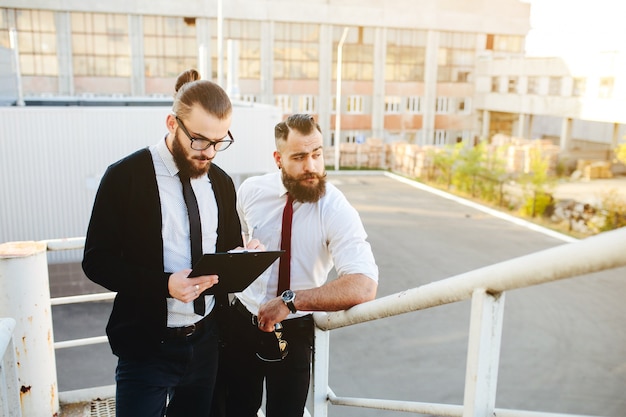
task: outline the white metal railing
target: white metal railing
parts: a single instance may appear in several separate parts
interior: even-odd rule
[[[13,331],[15,327],[15,320],[11,318],[0,318],[0,415],[10,417],[21,417],[21,411],[18,382],[15,355],[15,351],[13,341]]]
[[[510,260],[394,294],[356,306],[346,311],[314,314],[316,324],[315,353],[313,369],[312,400],[313,409],[311,414],[315,417],[327,417],[329,404],[390,410],[442,416],[464,416],[547,417],[567,416],[560,414],[514,410],[495,409],[495,399],[505,295],[508,291],[605,270],[626,266],[626,259],[623,255],[623,249],[626,245],[626,228],[605,233],[589,238]],[[337,396],[329,386],[328,375],[330,330],[461,301],[472,299],[465,383],[464,405],[455,405],[359,398]],[[114,298],[114,292],[51,299],[51,305],[107,300]],[[46,241],[48,250],[80,249],[84,244],[84,238],[67,239]],[[106,336],[54,343],[55,349],[106,342]],[[111,385],[78,391],[89,391],[89,396],[103,398],[99,391],[111,393]]]
[[[559,415],[549,413],[495,409],[495,402],[505,291],[517,289],[596,272],[625,266],[626,228],[623,228],[496,264],[365,303],[344,311],[329,313],[315,313],[316,337],[313,389],[313,417],[326,417],[328,404],[344,405],[446,416],[529,416],[538,417]],[[329,331],[333,329],[470,299],[472,299],[465,382],[464,406],[338,397],[330,389],[328,383],[329,349]]]

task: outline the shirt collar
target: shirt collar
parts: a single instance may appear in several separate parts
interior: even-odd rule
[[[284,196],[288,192],[284,185],[282,181],[282,170],[277,173],[276,178],[276,183],[278,196],[280,197]]]
[[[179,170],[169,149],[167,146],[166,141],[167,135],[165,138],[157,143],[156,148],[157,152],[162,160],[166,168],[171,176],[176,176]]]

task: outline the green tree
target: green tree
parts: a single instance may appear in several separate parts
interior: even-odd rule
[[[524,203],[521,209],[523,214],[529,216],[543,215],[548,207],[553,203],[553,198],[551,194],[554,179],[549,176],[549,159],[541,153],[541,148],[537,146],[530,147],[530,172],[520,178],[520,182],[524,185]]]

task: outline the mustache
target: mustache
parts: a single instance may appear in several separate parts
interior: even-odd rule
[[[326,171],[322,174],[313,173],[309,173],[303,174],[296,178],[298,180],[318,179],[324,179],[327,175]]]
[[[203,156],[194,156],[191,158],[200,161],[212,161],[213,158],[211,158]]]

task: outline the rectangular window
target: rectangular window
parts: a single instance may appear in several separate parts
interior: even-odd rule
[[[523,53],[524,45],[524,37],[515,35],[506,35],[488,34],[486,40],[485,49],[494,51],[498,52],[517,53]]]
[[[274,52],[274,79],[302,79],[317,80],[319,76],[319,40],[320,32],[319,25],[315,24],[291,23],[275,23]]]
[[[439,82],[468,82],[471,78],[475,63],[476,38],[476,34],[471,33],[453,32],[441,32],[438,54],[438,68],[437,77]]]
[[[279,107],[285,115],[286,114],[290,114],[293,112],[292,109],[292,101],[290,96],[288,95],[276,95],[274,101],[275,106]]]
[[[424,77],[424,73],[426,37],[426,31],[418,30],[388,29],[387,38],[385,76],[386,81],[395,81],[399,82],[410,81],[423,81]]]
[[[585,95],[586,89],[586,79],[584,78],[573,78],[573,83],[572,96],[576,97],[580,97]]]
[[[251,103],[255,103],[257,102],[257,98],[255,95],[251,94],[245,94],[240,97],[241,102],[242,101]]]
[[[447,139],[448,135],[447,131],[439,129],[436,129],[434,133],[434,145],[439,146],[443,146],[447,144]]]
[[[559,77],[550,77],[549,80],[549,93],[547,93],[551,96],[560,96],[561,94],[561,78]]]
[[[355,114],[359,114],[363,113],[364,109],[363,102],[363,97],[361,96],[356,96],[352,95],[354,96],[348,96],[346,101],[346,105],[345,109],[347,113]]]
[[[599,98],[611,98],[613,94],[614,81],[614,77],[601,77],[600,79],[599,92]]]
[[[497,76],[493,76],[495,77],[491,77],[491,92],[497,93],[499,92],[499,88],[500,78]]]
[[[178,17],[143,16],[144,58],[144,69],[146,77],[175,77],[183,71],[197,66],[197,56],[195,19]]]
[[[316,113],[316,108],[315,104],[316,102],[316,97],[312,95],[306,95],[298,97],[298,113]]]
[[[442,114],[449,113],[450,103],[450,98],[448,97],[437,97],[436,101],[436,105],[435,112],[438,113]]]
[[[411,96],[407,98],[406,111],[409,113],[422,113],[421,102],[421,97],[417,96]]]
[[[374,44],[374,29],[366,27],[350,27],[342,49],[342,80],[348,80],[369,81],[373,80]],[[344,26],[335,26],[333,34],[333,79],[337,79],[336,68],[337,70],[337,48],[344,29]]]
[[[527,82],[527,93],[530,94],[539,94],[539,78],[537,77],[528,77]]]
[[[131,77],[129,28],[127,15],[71,12],[72,30],[73,68],[75,76],[83,76]]]
[[[385,113],[390,114],[395,114],[400,113],[401,103],[401,97],[397,96],[386,96],[385,99]]]
[[[517,90],[518,82],[518,78],[514,76],[510,76],[508,79],[508,93],[512,93],[514,94],[518,92]]]
[[[458,98],[457,101],[456,111],[460,114],[469,114],[471,111],[471,98],[467,97],[465,98]]]
[[[16,10],[16,28],[18,36],[18,45],[21,75],[40,76],[58,76],[58,68],[56,34],[56,27],[54,19],[54,12],[38,10]]]
[[[10,43],[9,28],[7,12],[7,9],[0,9],[0,46],[8,49],[11,47]]]
[[[224,74],[227,74],[228,57],[227,40],[229,40],[237,43],[238,57],[238,78],[243,79],[261,80],[261,23],[257,21],[246,21],[240,20],[228,19],[223,22],[224,42],[223,48],[224,54]],[[211,26],[213,31],[212,36],[212,58],[213,78],[217,79],[218,63],[217,24],[215,21]]]

